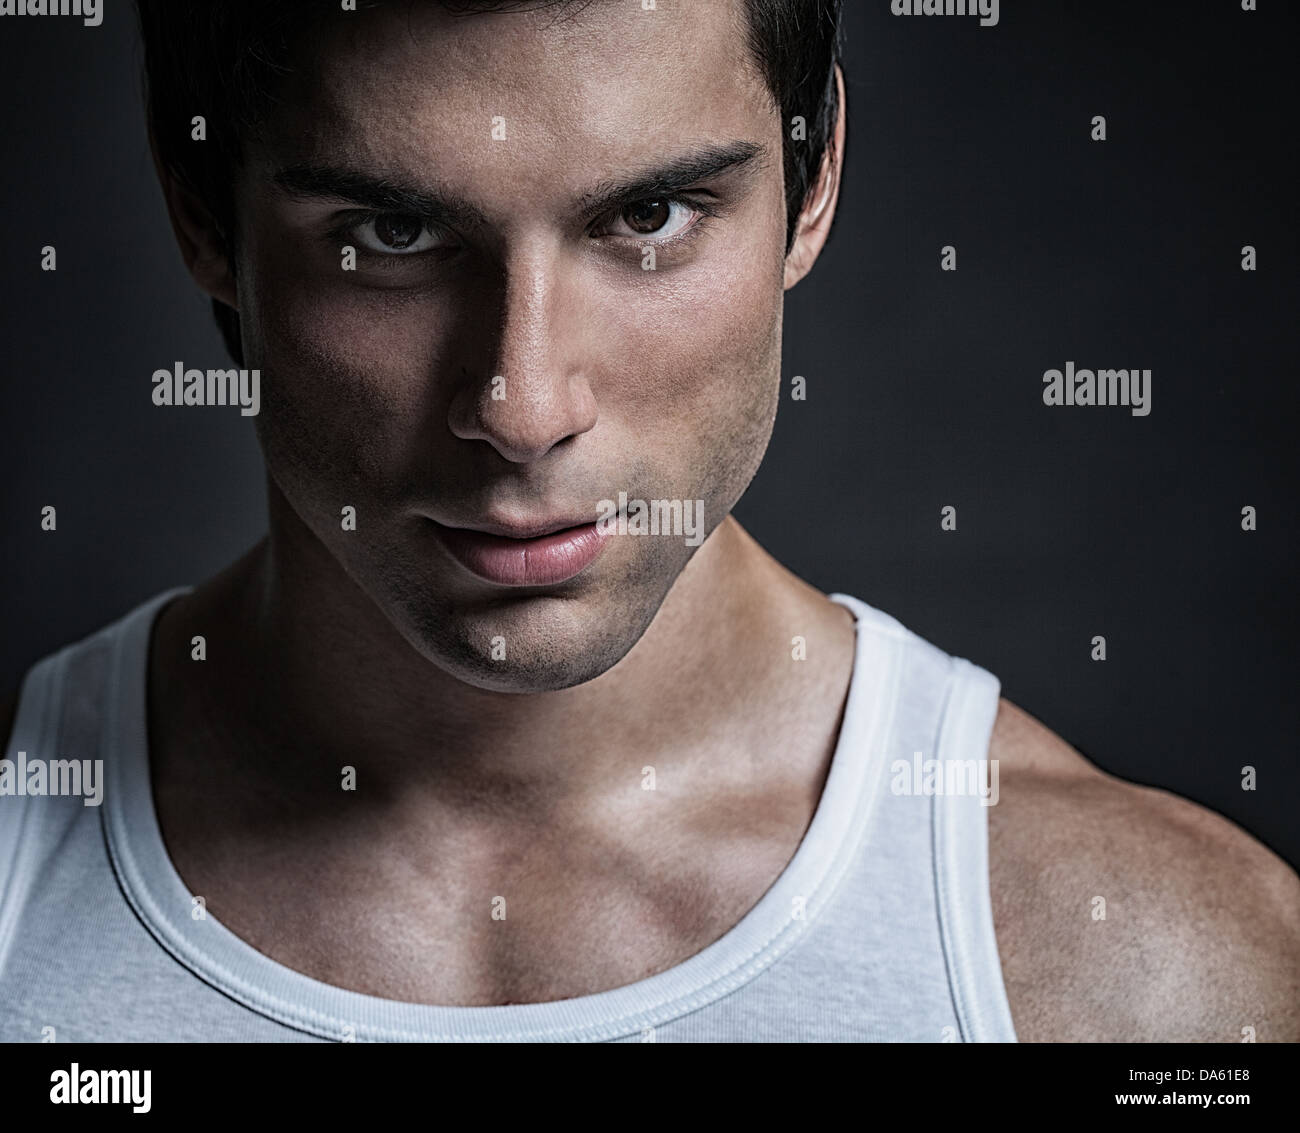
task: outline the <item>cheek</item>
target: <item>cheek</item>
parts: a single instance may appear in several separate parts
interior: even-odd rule
[[[608,367],[598,392],[602,418],[613,415],[626,435],[637,439],[638,448],[652,435],[658,465],[663,469],[686,464],[709,475],[752,476],[769,437],[779,395],[783,261],[770,253],[771,243],[756,241],[749,248],[721,249],[682,271],[645,285],[636,296],[625,296],[616,322],[622,363]]]
[[[247,353],[263,371],[263,405],[257,427],[269,467],[280,483],[297,474],[309,474],[312,482],[300,484],[301,491],[323,490],[333,494],[349,483],[354,493],[396,481],[398,470],[427,448],[420,440],[436,413],[437,384],[427,377],[440,369],[439,345],[448,340],[448,329],[438,326],[439,310],[425,301],[417,306],[410,297],[359,289],[344,282],[302,276],[293,270],[293,256],[263,256],[260,263],[248,265],[249,286],[241,291],[241,319]]]

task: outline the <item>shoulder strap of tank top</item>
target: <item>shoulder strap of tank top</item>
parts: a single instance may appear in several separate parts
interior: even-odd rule
[[[1000,684],[993,675],[966,660],[954,657],[949,691],[940,722],[937,751],[941,767],[971,767],[987,796],[938,793],[934,794],[933,857],[941,939],[963,1042],[1017,1042],[1007,998],[993,924],[988,862],[987,806],[997,804],[997,766],[988,759],[988,745],[999,702]]]
[[[26,758],[45,758],[56,742],[62,707],[64,675],[75,646],[68,646],[32,665],[23,678],[13,728],[3,755],[15,765],[10,774],[18,775],[19,752]],[[27,826],[35,818],[32,800],[23,793],[0,796],[0,973],[4,970],[6,956],[25,897],[23,881],[32,877],[35,871],[28,867],[27,857],[38,849]]]

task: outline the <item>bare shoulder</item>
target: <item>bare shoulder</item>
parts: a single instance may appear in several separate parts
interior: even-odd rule
[[[1024,1041],[1241,1041],[1251,1027],[1257,1041],[1300,1041],[1300,879],[1287,863],[1228,819],[1166,791],[1139,786],[1107,775],[1023,710],[1002,699],[990,743],[990,758],[998,760],[999,800],[989,811],[990,881],[995,925],[1008,997],[1018,1036]]]

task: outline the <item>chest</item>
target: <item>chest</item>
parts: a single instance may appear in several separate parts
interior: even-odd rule
[[[758,902],[794,854],[798,832],[753,839],[715,838],[664,845],[590,833],[515,845],[503,841],[490,852],[449,846],[422,853],[378,847],[362,838],[348,845],[254,843],[242,840],[238,857],[201,850],[177,853],[176,865],[194,893],[206,893],[208,909],[224,926],[276,962],[315,979],[361,993],[404,1001],[458,1006],[538,1002],[590,995],[638,981],[682,963],[722,937]]]

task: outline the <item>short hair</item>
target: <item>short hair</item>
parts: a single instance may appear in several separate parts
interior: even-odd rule
[[[233,261],[235,246],[234,174],[242,159],[242,141],[273,105],[278,80],[289,70],[293,50],[306,30],[342,13],[337,0],[135,0],[144,50],[144,83],[148,126],[161,168],[204,203]],[[798,218],[815,183],[825,155],[832,150],[839,108],[835,69],[840,60],[840,0],[743,0],[747,18],[747,46],[782,117],[787,254],[792,246]],[[575,0],[429,0],[461,13],[572,4]],[[244,360],[237,313],[214,299],[213,311],[229,352],[240,365]],[[192,117],[198,113],[206,119],[206,136],[202,146],[191,141]],[[362,0],[362,8],[376,8],[404,0]],[[793,128],[795,118],[803,118],[802,130]]]

